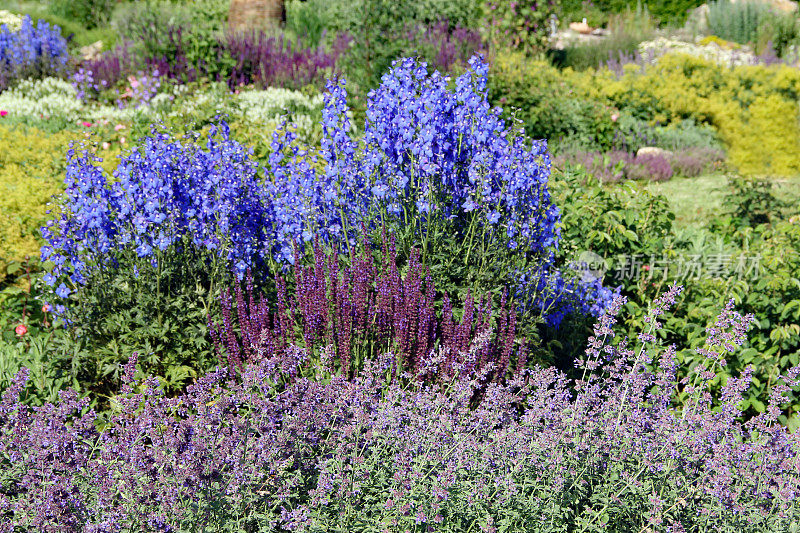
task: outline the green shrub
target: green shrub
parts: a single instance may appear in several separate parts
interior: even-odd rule
[[[754,367],[754,387],[742,407],[752,414],[763,412],[768,402],[769,390],[781,373],[798,364],[800,352],[800,222],[795,203],[791,204],[793,217],[782,218],[783,204],[775,199],[768,182],[734,179],[725,198],[726,213],[703,228],[678,230],[673,227],[674,216],[665,198],[653,195],[631,183],[602,187],[579,170],[554,175],[551,184],[554,198],[562,213],[562,255],[565,261],[574,260],[589,250],[606,260],[605,286],[620,284],[628,300],[626,309],[630,316],[626,324],[632,334],[643,325],[646,302],[676,282],[685,287],[678,307],[665,316],[665,326],[659,333],[665,340],[688,347],[677,353],[683,376],[702,364],[703,358],[694,350],[702,346],[705,331],[730,298],[735,300],[737,309],[753,314],[758,319],[745,350],[732,360],[713,384],[717,389],[730,376],[735,376],[751,363]],[[799,427],[800,394],[795,390],[783,406],[782,422],[795,429]]]
[[[51,4],[51,9],[54,14],[66,18],[71,19],[83,25],[88,29],[92,29],[108,22],[116,2],[113,0],[53,0]]]
[[[740,272],[730,276],[703,276],[689,280],[678,280],[687,287],[684,303],[687,307],[685,312],[672,314],[665,325],[670,338],[687,338],[689,348],[678,353],[682,372],[688,372],[702,361],[693,348],[699,347],[704,328],[728,299],[734,299],[738,309],[756,316],[755,326],[748,337],[749,341],[744,350],[734,359],[729,361],[725,371],[714,383],[718,388],[730,376],[736,375],[749,365],[754,365],[753,386],[742,407],[750,415],[764,412],[769,399],[769,390],[780,374],[800,363],[800,289],[797,281],[800,276],[800,219],[796,216],[788,220],[778,221],[760,228],[742,227],[732,238],[739,243],[734,250],[704,246],[701,262],[726,261],[734,271],[739,268]],[[800,393],[789,391],[789,401],[780,406],[783,410],[781,421],[794,430],[799,429]],[[696,257],[699,250],[692,250]]]
[[[169,75],[187,83],[196,76],[212,79],[228,79],[235,62],[224,45],[223,35],[228,29],[227,20],[230,0],[201,0],[188,5],[178,5],[168,2],[147,0],[116,10],[113,23],[123,39],[132,43],[133,51],[163,67],[174,71]]]
[[[560,12],[561,0],[544,0],[540,1],[530,0],[510,1],[500,0],[487,0],[485,8],[486,12],[485,24],[487,28],[489,42],[496,49],[513,48],[529,53],[536,53],[545,51],[549,43],[550,17]]]
[[[512,116],[522,122],[527,134],[535,138],[547,138],[554,151],[576,150],[591,151],[623,150],[634,153],[642,146],[655,146],[674,151],[690,148],[721,149],[722,143],[713,127],[693,119],[677,120],[666,126],[654,126],[652,118],[634,108],[633,113],[620,102],[604,102],[591,92],[584,92],[574,83],[577,77],[571,68],[560,72],[545,62],[527,60],[521,53],[507,53],[499,55],[493,65],[489,84],[491,101],[503,108],[506,116]]]
[[[612,111],[595,100],[581,97],[571,90],[569,82],[555,69],[544,61],[527,61],[521,53],[511,53],[498,56],[492,67],[494,74],[489,81],[489,95],[493,103],[503,108],[506,116],[512,116],[523,124],[528,135],[536,139],[547,139],[553,148],[557,146],[582,146],[588,149],[605,149],[611,147],[616,127],[611,117]]]
[[[763,65],[727,67],[700,58],[678,54],[667,54],[645,69],[631,64],[619,75],[607,69],[578,72],[564,70],[562,85],[570,87],[577,97],[591,99],[652,123],[669,124],[691,119],[697,123],[713,126],[727,149],[730,164],[742,174],[796,175],[800,170],[800,126],[798,100],[800,93],[800,71],[785,65],[767,66]]]
[[[559,260],[566,264],[585,261],[587,253],[595,254],[604,260],[604,286],[622,288],[622,294],[629,298],[626,308],[638,326],[644,325],[640,319],[655,291],[646,289],[638,277],[630,276],[631,270],[626,260],[631,256],[647,257],[664,255],[674,234],[673,224],[675,217],[666,198],[649,192],[639,183],[628,181],[613,187],[604,186],[587,174],[584,169],[567,168],[553,173],[550,184],[555,204],[560,208],[562,219],[562,239],[559,251]],[[570,369],[575,357],[580,355],[588,331],[577,328],[569,333],[554,352],[559,365],[564,370]]]
[[[589,18],[589,24],[594,25],[599,25],[607,21],[609,15],[626,11],[635,7],[637,2],[630,0],[562,0],[562,4],[566,22],[580,20],[585,17]],[[703,0],[651,0],[644,3],[652,15],[663,23],[674,24],[683,24],[687,17],[689,11],[703,4]],[[594,21],[589,17],[594,16]]]
[[[367,26],[365,15],[372,16],[371,9],[378,9],[379,13],[390,13],[393,19],[384,21],[387,26],[394,29],[416,24],[431,24],[441,21],[447,21],[451,27],[476,28],[480,25],[482,14],[482,3],[470,0],[397,0],[393,2],[375,2],[371,0],[333,0],[327,1],[311,0],[306,2],[308,11],[314,8],[327,23],[327,29],[332,32],[339,31],[347,31],[357,37],[356,32]],[[383,4],[391,4],[389,12]],[[287,23],[289,16],[289,8],[287,12]]]
[[[52,196],[62,193],[66,160],[64,156],[70,142],[82,139],[80,133],[62,132],[50,135],[38,129],[19,126],[12,128],[0,125],[0,143],[4,148],[0,153],[0,286],[3,281],[11,264],[24,262],[28,258],[37,258],[42,241],[39,230],[48,218],[47,213]],[[103,163],[106,167],[109,163],[110,157]]]
[[[296,0],[289,0],[286,4],[286,28],[295,35],[303,40],[306,46],[315,47],[319,45],[327,28],[331,26],[331,22],[328,17],[326,7],[329,2],[325,2],[321,0],[310,0],[306,1]]]
[[[37,405],[58,399],[58,391],[71,386],[76,386],[72,364],[74,348],[68,340],[65,330],[53,325],[53,317],[48,308],[43,307],[39,290],[41,286],[41,274],[38,270],[38,260],[12,263],[5,271],[7,275],[5,282],[0,282],[0,390],[4,390],[11,382],[15,374],[24,366],[31,370],[33,379],[27,383],[23,396],[25,403]]]
[[[772,180],[761,178],[744,178],[737,176],[731,176],[728,181],[728,191],[722,202],[730,218],[724,218],[721,226],[723,230],[727,230],[758,226],[779,218],[785,204],[773,194],[774,184]]]
[[[800,42],[800,23],[796,15],[792,13],[773,13],[760,26],[758,32],[756,46],[756,51],[763,53],[769,46],[779,58],[796,59],[791,56],[792,52],[796,52],[797,47]]]
[[[389,70],[393,61],[401,57],[415,55],[429,64],[436,64],[440,50],[436,41],[426,42],[426,37],[453,39],[446,45],[458,56],[466,54],[468,58],[480,37],[474,29],[456,34],[453,30],[456,25],[468,29],[474,22],[471,13],[475,5],[460,0],[447,9],[433,10],[435,6],[444,6],[444,2],[419,3],[409,0],[359,0],[358,7],[347,5],[347,9],[356,13],[355,17],[351,14],[342,18],[349,26],[337,23],[337,28],[347,32],[353,39],[348,51],[343,57],[340,64],[348,83],[348,92],[354,95],[353,100],[357,107],[362,106],[369,90],[378,86],[382,75]],[[440,28],[431,28],[438,20]],[[456,59],[455,64],[462,64]]]
[[[190,254],[192,246],[186,246],[181,254],[162,254],[157,269],[136,267],[134,258],[120,258],[121,268],[99,272],[87,283],[75,305],[70,331],[72,342],[79,347],[74,365],[77,369],[75,378],[83,391],[90,391],[96,399],[108,398],[117,392],[123,364],[135,352],[144,368],[159,377],[160,383],[168,393],[180,390],[201,373],[215,366],[218,361],[207,336],[208,317],[216,307],[220,284],[230,275],[220,269],[207,257]]]
[[[709,9],[707,17],[709,32],[721,38],[741,44],[748,44],[756,41],[760,27],[770,16],[769,9],[766,4],[755,1],[746,1],[732,2],[728,0],[717,0],[709,3]]]
[[[29,15],[35,24],[40,20],[59,27],[63,36],[68,39],[70,46],[74,48],[85,46],[101,40],[105,49],[112,47],[117,40],[117,32],[107,24],[98,25],[88,28],[83,22],[70,17],[54,13],[50,6],[44,3],[20,3],[0,0],[0,9],[5,9],[21,15]],[[65,0],[66,4],[70,3],[69,0]]]
[[[678,122],[674,122],[668,126],[661,126],[653,128],[654,146],[674,151],[683,150],[689,148],[705,148],[720,149],[722,145],[717,132],[709,124],[699,124],[693,119],[689,119]]]

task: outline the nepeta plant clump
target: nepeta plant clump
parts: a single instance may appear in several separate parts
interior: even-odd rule
[[[135,357],[126,365],[123,391],[113,412],[104,421],[71,391],[62,394],[60,403],[31,409],[18,401],[28,373],[21,371],[0,401],[0,510],[5,526],[38,531],[171,531],[201,528],[225,531],[594,531],[788,531],[799,518],[800,440],[775,421],[787,389],[799,386],[797,368],[779,380],[766,413],[742,424],[737,406],[750,384],[750,370],[729,378],[719,392],[720,408],[712,408],[711,386],[727,355],[744,342],[751,316],[742,316],[728,306],[707,333],[706,343],[698,352],[705,362],[683,379],[678,375],[674,349],[657,343],[658,320],[679,293],[675,287],[654,303],[639,338],[613,343],[615,315],[624,303],[620,299],[603,315],[577,368],[584,375],[572,381],[554,368],[536,368],[508,383],[488,383],[486,371],[474,375],[465,371],[489,337],[479,334],[468,351],[443,368],[448,350],[434,351],[422,363],[420,373],[400,381],[392,354],[371,362],[352,381],[341,373],[321,382],[300,375],[307,355],[299,348],[246,367],[240,380],[229,381],[223,368],[203,377],[180,398],[164,398],[155,379],[134,381]],[[414,379],[436,367],[447,371],[451,378],[429,386]],[[678,408],[675,402],[678,388],[685,398]]]
[[[22,20],[21,26],[17,31],[4,24],[0,28],[0,92],[18,81],[27,78],[40,78],[50,76],[62,76],[66,73],[69,59],[69,54],[66,41],[62,35],[58,26],[51,26],[40,19],[35,26],[30,17],[26,15]]]

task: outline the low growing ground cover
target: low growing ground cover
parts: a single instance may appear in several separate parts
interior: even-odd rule
[[[333,371],[328,379],[303,377],[308,355],[302,349],[274,358],[265,353],[238,378],[221,369],[207,375],[180,397],[164,398],[155,380],[136,381],[134,356],[126,365],[123,392],[110,416],[102,419],[71,391],[59,403],[32,410],[16,401],[28,373],[21,372],[2,396],[2,451],[10,466],[4,470],[2,501],[16,525],[45,530],[193,530],[199,527],[243,531],[372,531],[377,529],[419,531],[625,531],[658,528],[673,530],[787,530],[797,521],[797,439],[775,421],[784,387],[777,387],[768,411],[744,425],[736,421],[739,401],[750,380],[749,372],[725,384],[720,409],[711,409],[709,386],[725,359],[743,341],[752,316],[741,316],[728,306],[719,317],[701,352],[706,363],[683,383],[688,397],[679,411],[671,407],[676,382],[674,348],[657,347],[653,333],[660,328],[659,317],[680,291],[675,287],[654,303],[641,338],[615,346],[609,344],[621,299],[601,318],[579,367],[584,374],[574,382],[553,369],[534,368],[505,383],[487,382],[488,367],[476,373],[474,367],[487,336],[481,335],[456,359],[444,348],[424,357],[417,373],[401,373],[391,353],[370,363],[352,380]],[[443,381],[425,386],[420,377],[442,372]],[[795,386],[796,369],[785,380]]]

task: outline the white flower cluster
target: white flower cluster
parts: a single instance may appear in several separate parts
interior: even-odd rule
[[[14,32],[18,31],[21,27],[22,23],[22,17],[19,16],[6,10],[0,10],[0,26],[5,25],[9,28],[10,31]]]
[[[69,82],[55,78],[46,78],[39,80],[23,80],[15,87],[0,94],[0,108],[8,111],[14,116],[22,116],[36,118],[62,117],[67,119],[76,120],[80,117],[83,105],[77,97],[76,90]]]
[[[323,104],[323,95],[307,96],[301,92],[278,88],[268,88],[264,90],[247,90],[234,94],[229,93],[223,84],[215,84],[208,89],[183,100],[171,113],[172,116],[193,116],[213,114],[223,114],[234,120],[243,120],[264,125],[270,125],[282,122],[285,117],[294,122],[305,122],[304,117],[313,122],[319,122],[319,118],[311,119],[313,117],[320,117]],[[179,88],[176,93],[182,92]]]
[[[310,97],[300,92],[279,88],[268,88],[264,90],[245,91],[234,96],[234,103],[238,108],[243,118],[253,122],[264,122],[279,121],[283,115],[290,114],[295,122],[298,116],[320,115],[323,105],[323,96],[320,94]]]
[[[37,119],[60,118],[72,121],[83,119],[93,119],[105,118],[115,120],[122,120],[129,119],[131,115],[131,110],[123,110],[108,106],[86,105],[78,98],[76,89],[67,81],[56,78],[49,77],[38,80],[23,80],[13,88],[0,93],[0,109],[8,111],[10,115]]]
[[[0,94],[0,109],[8,111],[12,116],[34,119],[60,118],[71,121],[88,120],[131,121],[135,115],[144,114],[152,120],[169,117],[199,122],[221,115],[232,121],[246,121],[273,131],[285,121],[294,125],[301,137],[319,133],[323,98],[321,94],[309,96],[301,92],[278,88],[269,88],[265,90],[246,90],[236,94],[229,93],[225,84],[215,84],[203,91],[190,95],[185,86],[175,86],[170,91],[155,95],[147,105],[136,109],[86,103],[78,99],[77,90],[67,81],[55,78],[46,78],[39,80],[24,80],[15,87]]]
[[[669,53],[681,53],[703,58],[724,66],[750,65],[756,61],[756,56],[744,48],[735,50],[724,48],[713,42],[702,45],[660,37],[652,41],[646,41],[639,44],[639,52],[644,59],[653,63],[660,57]]]

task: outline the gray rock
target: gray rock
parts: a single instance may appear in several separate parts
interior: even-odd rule
[[[636,156],[639,157],[643,155],[658,155],[666,157],[670,157],[674,154],[670,151],[656,147],[643,147],[637,150]]]

